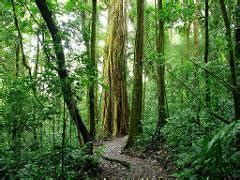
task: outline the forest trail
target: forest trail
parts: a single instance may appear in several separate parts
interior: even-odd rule
[[[120,161],[123,163],[130,165],[130,168],[127,179],[137,179],[144,178],[157,179],[167,177],[167,174],[163,167],[159,162],[153,161],[149,159],[144,159],[137,157],[131,156],[126,154],[122,154],[122,149],[123,149],[125,145],[127,140],[127,136],[123,136],[125,137],[115,138],[110,141],[106,141],[105,145],[106,149],[104,156],[105,157],[113,160]]]

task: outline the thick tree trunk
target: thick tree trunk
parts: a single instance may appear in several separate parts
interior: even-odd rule
[[[108,18],[107,33],[106,45],[104,49],[103,71],[103,84],[106,85],[105,89],[103,89],[102,98],[102,123],[103,121],[102,130],[103,136],[110,137],[112,134],[113,128],[112,109],[112,100],[111,81],[110,60],[109,58],[110,54],[109,55],[110,43],[110,15],[111,11],[109,8],[108,13]]]
[[[139,134],[141,131],[142,110],[143,101],[142,103],[143,92],[142,87],[143,89],[143,81],[142,77],[143,71],[143,56],[144,36],[144,0],[138,0],[137,3],[137,27],[135,43],[135,54],[133,70],[134,74],[133,88],[132,95],[132,101],[130,119],[130,123],[129,136],[127,146],[131,146],[133,142],[135,136]]]
[[[117,136],[122,135],[126,135],[128,131],[128,105],[127,98],[126,78],[125,54],[126,32],[126,19],[125,0],[110,0],[110,6],[108,32],[107,42],[104,63],[104,72],[109,73],[105,77],[105,82],[109,89],[104,91],[103,98],[103,124],[104,130],[108,131],[103,133],[115,135]]]
[[[46,0],[35,0],[36,3],[44,20],[46,23],[53,40],[54,48],[57,59],[58,70],[58,74],[61,82],[61,88],[64,100],[66,104],[72,119],[73,119],[77,128],[78,133],[81,133],[83,137],[84,143],[88,143],[92,141],[92,138],[85,125],[84,124],[79,112],[77,105],[77,103],[74,98],[74,93],[72,89],[72,85],[71,82],[68,77],[68,73],[66,67],[63,47],[61,43],[61,37],[58,29],[54,21],[51,13],[47,5]]]
[[[236,119],[240,119],[240,95],[238,91],[237,71],[236,66],[236,62],[234,54],[234,50],[233,48],[231,30],[230,23],[227,12],[224,0],[219,0],[220,3],[222,14],[223,17],[226,30],[226,37],[228,44],[229,58],[229,62],[231,74],[231,80],[232,86],[236,89],[232,91],[234,104],[235,118]]]
[[[112,24],[111,47],[111,55],[110,62],[111,60],[112,81],[111,88],[113,95],[113,101],[112,105],[113,109],[113,135],[126,135],[128,131],[128,118],[129,114],[128,111],[127,92],[125,78],[126,69],[125,64],[125,54],[126,32],[126,19],[125,0],[112,0],[111,4],[113,5],[112,13],[113,19]]]
[[[155,135],[156,135],[157,138],[160,134],[160,131],[163,126],[165,125],[166,121],[166,108],[165,89],[165,68],[164,49],[164,23],[162,19],[159,19],[158,26],[157,48],[157,52],[159,56],[159,60],[160,60],[157,68],[158,78],[158,119],[156,131]],[[162,4],[162,0],[158,0],[158,8],[159,12],[162,11],[163,6]]]

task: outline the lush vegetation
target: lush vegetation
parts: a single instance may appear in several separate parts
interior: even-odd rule
[[[125,148],[131,151],[145,153],[149,148],[157,151],[164,147],[171,156],[171,161],[176,167],[172,174],[177,177],[200,177],[207,178],[240,177],[240,13],[240,0],[201,1],[197,0],[182,1],[178,0],[91,0],[5,0],[0,3],[1,24],[0,29],[1,91],[0,148],[0,176],[4,178],[30,178],[34,179],[49,178],[57,179],[98,177],[100,163],[104,148],[95,147],[94,143],[106,138],[129,135]]]

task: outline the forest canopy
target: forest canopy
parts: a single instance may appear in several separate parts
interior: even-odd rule
[[[159,177],[170,178],[202,177],[207,178],[240,178],[240,172],[240,0],[64,0],[2,0],[0,4],[0,59],[1,63],[0,92],[0,177],[4,179],[62,179],[115,178],[134,179]]]

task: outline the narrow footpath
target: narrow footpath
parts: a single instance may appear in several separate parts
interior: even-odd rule
[[[109,171],[111,171],[112,166],[116,167],[112,175],[108,175],[108,178],[116,178],[137,179],[159,179],[163,178],[172,179],[176,179],[174,178],[170,178],[167,173],[163,167],[160,163],[147,158],[144,159],[137,157],[132,156],[125,154],[122,153],[122,149],[123,149],[125,145],[127,140],[127,136],[123,137],[117,138],[112,139],[114,140],[104,142],[104,145],[106,149],[104,156],[103,166],[109,166]],[[106,165],[106,161],[110,161],[113,165]],[[118,165],[115,164],[118,163]],[[120,165],[121,167],[118,166]]]

